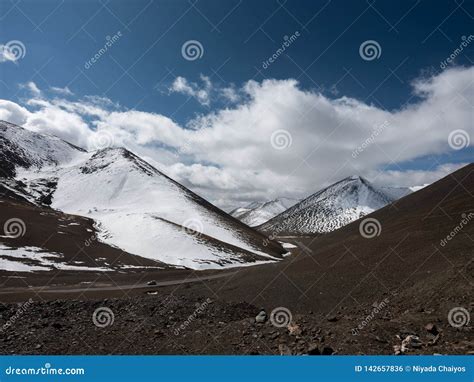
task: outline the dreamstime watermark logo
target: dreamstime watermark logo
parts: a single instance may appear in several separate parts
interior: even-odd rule
[[[265,247],[269,245],[271,241],[275,240],[277,238],[280,231],[273,231],[269,236],[264,239],[262,243]]]
[[[270,233],[270,235],[263,240],[263,244],[265,247],[269,245],[271,241],[275,240],[282,231],[282,229],[277,229]],[[280,216],[284,219],[288,219],[289,218],[289,214],[285,212]]]
[[[448,143],[451,148],[455,150],[461,150],[468,147],[470,144],[470,138],[468,133],[464,130],[460,129],[456,129],[451,132],[448,137]]]
[[[114,137],[110,132],[106,131],[99,131],[94,134],[91,139],[91,145],[94,150],[100,150],[112,147],[114,146]]]
[[[292,142],[292,137],[289,131],[283,129],[279,129],[275,131],[272,134],[270,139],[272,147],[278,150],[282,150],[287,148],[291,146]]]
[[[461,216],[462,219],[458,225],[454,227],[452,231],[444,238],[440,241],[440,245],[443,247],[447,245],[449,241],[450,241],[467,225],[470,221],[474,219],[474,213],[472,212],[467,213],[469,214],[463,213]]]
[[[26,54],[26,48],[22,41],[16,40],[11,40],[4,45],[0,46],[1,51],[0,54],[0,62],[4,60],[5,61],[10,61],[14,62],[24,58]]]
[[[199,236],[203,233],[203,229],[204,229],[202,221],[196,218],[190,218],[183,222],[182,226],[185,232],[190,235],[195,236]]]
[[[89,69],[94,64],[99,61],[102,56],[122,37],[122,33],[123,32],[119,31],[117,33],[112,36],[106,36],[106,41],[104,45],[84,64],[84,69]]]
[[[287,327],[292,321],[292,315],[290,310],[284,307],[278,307],[274,309],[273,309],[270,315],[270,321],[272,325],[278,328]]]
[[[300,35],[299,31],[295,31],[291,36],[284,36],[283,43],[282,43],[280,48],[279,48],[266,60],[262,63],[262,69],[266,69],[280,57],[285,51],[288,48],[295,42]]]
[[[455,328],[459,328],[468,325],[470,321],[470,315],[467,309],[466,309],[462,307],[456,307],[452,309],[451,309],[448,314],[448,321],[451,326]]]
[[[181,331],[184,331],[198,316],[198,315],[202,314],[212,302],[211,298],[207,298],[202,304],[196,304],[196,308],[194,312],[177,328],[173,331],[176,336],[180,335]]]
[[[59,376],[85,375],[85,368],[53,368],[50,363],[45,363],[43,367],[14,367],[10,366],[5,369],[5,374],[8,375],[18,376],[33,375],[46,375]]]
[[[364,329],[375,317],[375,316],[379,314],[381,310],[388,306],[389,300],[390,299],[386,298],[380,303],[373,307],[373,308],[370,314],[362,320],[360,324],[355,328],[352,329],[352,335],[359,335],[360,331]]]
[[[381,134],[389,125],[389,121],[384,121],[381,125],[375,126],[370,136],[360,145],[352,152],[352,157],[355,159],[369,146],[374,143],[375,140],[377,136]]]
[[[373,218],[367,218],[362,220],[359,226],[359,231],[362,237],[369,239],[373,238],[380,235],[382,230],[382,228],[381,224],[377,219]]]
[[[204,52],[204,48],[200,41],[194,40],[188,40],[182,45],[181,49],[181,53],[184,59],[188,60],[189,61],[194,61],[203,57]]]
[[[16,321],[30,308],[34,301],[30,298],[28,301],[21,305],[14,315],[10,318],[7,321],[0,329],[0,333],[2,333],[12,326],[13,326]]]
[[[89,247],[95,242],[99,239],[98,238],[96,234],[94,234],[92,235],[84,241],[84,245],[85,247]]]
[[[372,61],[381,57],[382,49],[380,45],[377,41],[373,40],[366,40],[360,45],[359,50],[359,54],[362,59],[366,61]]]
[[[453,64],[456,57],[460,55],[467,46],[473,41],[474,41],[474,35],[470,35],[468,36],[462,36],[461,38],[462,42],[460,44],[450,55],[450,56],[440,63],[440,68],[444,70],[445,69],[451,64]]]
[[[14,239],[19,238],[25,235],[26,231],[26,226],[23,220],[22,220],[18,218],[11,218],[5,222],[3,229],[4,229],[4,233],[7,238],[12,238]]]
[[[103,328],[113,325],[115,317],[113,312],[110,308],[106,307],[99,307],[93,312],[92,319],[93,322],[96,327]]]

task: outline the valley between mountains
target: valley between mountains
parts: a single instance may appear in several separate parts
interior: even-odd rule
[[[377,185],[358,175],[347,177],[300,200],[285,197],[238,207],[228,214],[172,179],[126,148],[108,148],[91,153],[53,136],[38,134],[7,122],[0,122],[0,322],[2,329],[0,348],[3,354],[436,354],[471,354],[474,350],[471,325],[452,326],[452,309],[472,310],[474,223],[474,163],[467,166],[424,188],[393,188]]]

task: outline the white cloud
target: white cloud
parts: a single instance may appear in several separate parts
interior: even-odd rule
[[[334,100],[316,92],[301,89],[295,80],[266,80],[262,82],[248,81],[241,89],[234,89],[239,101],[234,107],[217,110],[191,120],[186,126],[181,126],[167,116],[134,110],[126,110],[107,99],[88,96],[77,100],[33,98],[24,106],[7,101],[0,101],[0,117],[22,125],[33,130],[56,134],[76,144],[91,148],[96,134],[107,134],[112,137],[116,146],[123,145],[144,156],[151,158],[167,174],[211,200],[226,208],[235,203],[285,196],[303,197],[348,175],[357,174],[391,185],[420,185],[437,179],[454,169],[457,165],[447,164],[423,171],[376,171],[388,165],[396,169],[396,164],[428,155],[438,155],[452,150],[448,143],[449,133],[455,129],[463,129],[472,137],[473,131],[471,102],[474,97],[474,67],[449,69],[433,77],[419,79],[413,83],[414,91],[418,96],[417,101],[398,110],[388,111],[352,98],[342,97]],[[210,102],[211,89],[216,89],[204,75],[202,89],[179,76],[173,84],[172,91],[187,94],[201,100],[203,104]],[[286,131],[292,144],[278,151],[271,140],[275,131]],[[365,142],[370,142],[354,157],[352,153]],[[206,95],[198,93],[208,88]]]
[[[31,113],[25,108],[11,101],[5,100],[0,99],[0,120],[8,121],[17,125],[23,126],[27,121]]]
[[[9,62],[13,62],[15,63],[17,59],[14,52],[10,49],[6,45],[0,44],[0,63]]]
[[[24,84],[20,84],[20,88],[25,89],[27,89],[33,96],[38,97],[41,95],[41,92],[37,85],[32,81],[31,81]]]
[[[241,97],[238,90],[236,89],[234,85],[230,85],[232,86],[221,88],[220,90],[220,94],[223,98],[231,103],[236,103],[240,101]]]
[[[212,88],[212,84],[209,78],[205,76],[201,75],[201,80],[203,84],[201,88],[197,83],[189,82],[185,77],[178,76],[172,84],[168,90],[172,93],[179,93],[184,94],[196,99],[201,105],[208,106],[210,105],[210,97]]]
[[[377,184],[388,186],[408,187],[415,186],[421,186],[432,183],[457,170],[467,165],[469,163],[446,163],[437,165],[428,170],[403,170],[371,171],[367,173],[367,178]]]
[[[48,88],[53,92],[62,95],[67,95],[65,96],[72,95],[74,94],[67,86],[63,88],[59,87],[52,87]]]
[[[228,86],[220,86],[222,85],[212,83],[209,77],[201,75],[200,78],[202,84],[200,85],[194,82],[189,81],[185,78],[181,76],[176,77],[172,84],[167,90],[171,93],[178,93],[189,96],[197,100],[202,106],[209,106],[214,101],[223,101],[228,104],[234,104],[242,100],[240,92],[233,83]]]

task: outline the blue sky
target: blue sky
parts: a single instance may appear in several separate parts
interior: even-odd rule
[[[261,85],[266,80],[298,80],[297,91],[323,96],[329,102],[345,97],[381,111],[395,112],[428,99],[420,92],[414,94],[413,82],[417,79],[434,78],[457,68],[472,69],[474,44],[468,43],[445,68],[442,64],[472,33],[474,9],[473,1],[308,1],[245,1],[241,0],[161,1],[140,0],[96,1],[0,1],[0,45],[19,40],[25,47],[24,57],[13,62],[0,63],[0,98],[24,107],[30,112],[44,111],[24,124],[36,130],[59,133],[44,126],[51,118],[51,100],[60,96],[71,102],[90,96],[99,96],[112,102],[106,110],[133,110],[166,117],[184,129],[196,129],[226,121],[222,110],[242,108],[261,94],[272,94],[272,90],[249,92],[244,87],[252,80]],[[233,172],[222,173],[229,165],[203,153],[175,149],[172,141],[138,139],[129,146],[156,161],[180,180],[206,194],[210,188],[217,187],[224,191],[209,198],[226,204],[225,189],[234,192],[239,181]],[[472,161],[472,146],[454,150],[440,147],[439,142],[426,142],[433,150],[420,150],[420,155],[388,155],[389,159],[365,166],[351,166],[339,175],[357,171],[431,171],[438,166]],[[271,182],[269,198],[281,193],[303,195],[333,180],[326,174],[313,183],[280,188]],[[188,61],[182,54],[183,43],[195,39],[202,47],[202,57]],[[300,163],[310,166],[306,171],[320,172],[317,165],[306,158],[312,153],[308,150],[292,154],[301,161],[285,171],[291,174]],[[375,41],[378,57],[372,60],[361,58],[360,47],[365,41]],[[119,37],[94,64],[87,68],[86,63],[118,32]],[[97,115],[75,113],[94,131],[105,126],[97,122]],[[246,190],[244,200],[265,198],[265,182],[254,190]],[[298,35],[266,69],[262,65],[294,34]],[[187,167],[197,164],[207,167],[205,175],[176,169],[177,162]],[[462,129],[472,142],[472,124],[462,125],[446,129],[446,143],[451,130]],[[462,112],[472,115],[472,103],[459,101]],[[174,162],[162,152],[164,147],[179,153]],[[355,147],[371,135],[370,130],[354,141]],[[279,168],[274,177],[281,183],[285,177],[283,169]],[[422,181],[425,177],[401,178],[399,182]],[[54,92],[53,87],[69,89],[73,94]],[[41,93],[35,94],[27,83],[34,83]],[[291,135],[295,151],[298,147],[298,136]],[[157,129],[167,129],[158,122],[149,122]],[[314,130],[326,119],[318,120],[314,119]],[[437,172],[425,178],[429,182],[441,173]],[[69,131],[63,136],[70,139],[76,136]],[[209,172],[220,172],[211,181]],[[266,157],[262,166],[274,160]],[[190,172],[199,179],[192,182]],[[223,119],[216,122],[215,113]],[[465,78],[473,80],[469,72]]]
[[[2,21],[0,31],[4,41],[21,40],[29,50],[19,67],[10,65],[2,67],[2,94],[9,98],[16,95],[18,83],[34,80],[39,85],[68,86],[79,94],[101,94],[132,108],[140,102],[140,109],[169,114],[182,105],[181,97],[166,97],[156,90],[156,86],[167,85],[177,74],[196,81],[201,73],[210,76],[217,82],[240,84],[250,79],[277,78],[297,78],[305,88],[322,88],[328,91],[335,85],[339,93],[377,103],[388,109],[400,107],[410,96],[410,81],[426,70],[439,70],[439,64],[461,41],[461,36],[469,35],[473,27],[474,1],[465,1],[461,6],[452,1],[439,1],[434,7],[431,1],[374,1],[372,6],[366,1],[252,1],[129,1],[21,1],[15,6],[16,1],[1,1]],[[284,36],[291,35],[298,30],[302,36],[281,59],[266,70],[262,70],[262,62],[280,46]],[[84,64],[104,44],[106,36],[110,36],[121,30],[123,38],[90,70],[84,70]],[[359,43],[373,39],[378,41],[382,48],[381,58],[369,64],[359,57]],[[187,61],[181,57],[181,45],[188,40],[199,40],[205,49],[201,60]],[[200,110],[199,105],[193,102],[180,109],[175,118],[183,119]],[[471,65],[474,47],[470,47],[457,60],[458,65]],[[77,77],[80,68],[87,76]]]

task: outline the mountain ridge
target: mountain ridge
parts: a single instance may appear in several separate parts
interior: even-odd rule
[[[390,195],[361,176],[353,175],[342,179],[318,191],[256,228],[261,231],[276,236],[280,234],[306,234],[325,233],[335,230],[398,199],[395,195]]]
[[[138,156],[125,148],[108,148],[92,152],[87,152],[56,137],[34,133],[16,125],[14,133],[9,132],[13,125],[0,122],[0,135],[7,144],[0,148],[0,155],[11,158],[14,167],[0,183],[11,193],[17,191],[19,197],[27,196],[33,203],[50,206],[57,210],[94,219],[103,230],[100,239],[127,252],[173,265],[201,269],[225,266],[239,266],[254,262],[277,261],[285,251],[277,242],[268,243],[265,236],[233,218],[212,204],[166,175]],[[21,161],[28,154],[32,154],[34,161]],[[17,136],[25,138],[25,148]],[[163,221],[169,221],[182,228],[169,225]],[[35,152],[36,147],[40,147],[39,152]],[[212,237],[212,244],[207,238]]]

